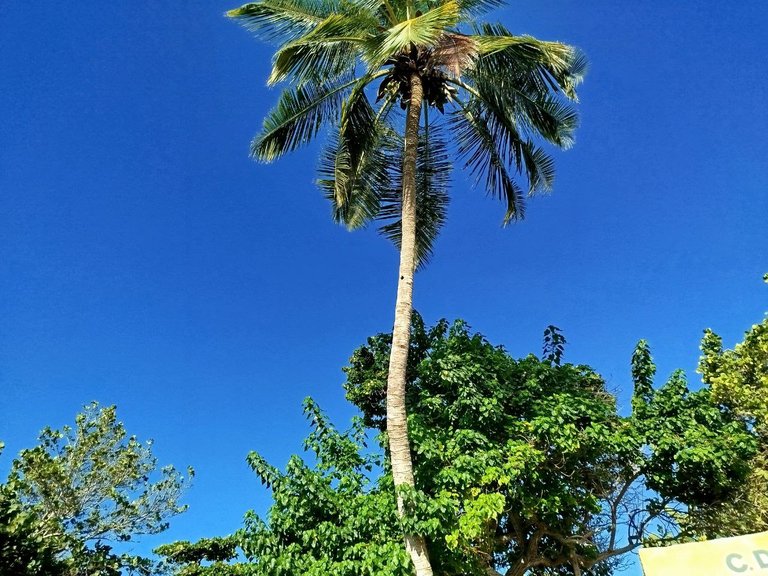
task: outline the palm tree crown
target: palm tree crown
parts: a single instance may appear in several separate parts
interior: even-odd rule
[[[417,198],[417,261],[424,263],[445,217],[451,155],[455,155],[490,194],[506,202],[505,223],[523,216],[525,194],[551,190],[554,174],[553,160],[535,141],[543,140],[562,148],[570,146],[578,118],[568,100],[576,100],[575,88],[585,71],[585,58],[574,48],[558,42],[544,42],[528,36],[514,36],[501,25],[478,25],[474,18],[499,4],[496,0],[262,0],[227,12],[257,33],[279,43],[268,84],[289,82],[250,148],[253,158],[270,162],[308,142],[325,126],[333,129],[322,158],[319,184],[331,201],[335,220],[357,229],[376,219],[382,221],[381,233],[400,243],[400,199],[402,187],[403,115],[411,94],[411,78],[417,73],[423,87],[423,107],[418,139]]]

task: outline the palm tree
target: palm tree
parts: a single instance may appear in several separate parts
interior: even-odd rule
[[[535,142],[540,139],[562,148],[570,146],[578,118],[569,101],[576,101],[575,89],[585,71],[585,59],[572,46],[513,35],[501,25],[476,24],[475,18],[502,3],[498,0],[260,0],[227,13],[255,32],[279,44],[267,84],[288,83],[251,146],[252,157],[268,163],[310,141],[325,127],[330,127],[329,141],[321,159],[319,184],[332,203],[334,219],[352,229],[381,220],[380,231],[395,242],[400,251],[399,276],[387,392],[387,435],[400,515],[405,511],[402,485],[414,486],[405,401],[406,366],[409,342],[414,271],[426,261],[445,218],[451,154],[456,156],[490,194],[506,202],[505,224],[523,216],[525,194],[551,190],[554,173],[553,159]],[[409,533],[404,539],[418,576],[432,574],[424,538]]]

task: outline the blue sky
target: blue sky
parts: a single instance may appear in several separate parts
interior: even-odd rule
[[[310,394],[342,425],[354,412],[343,399],[341,366],[366,336],[391,329],[396,277],[396,251],[372,230],[350,233],[331,223],[329,207],[313,184],[317,145],[268,166],[247,159],[248,144],[279,92],[265,88],[272,50],[222,16],[230,2],[141,1],[105,4],[86,0],[70,2],[0,2],[0,391],[0,437],[8,445],[0,469],[46,425],[61,427],[89,400],[115,405],[129,432],[154,440],[159,461],[198,469],[188,513],[176,519],[161,541],[225,534],[239,527],[246,508],[263,511],[270,500],[244,462],[252,448],[282,466],[307,432],[299,403]],[[549,323],[561,326],[569,342],[566,360],[594,365],[626,406],[629,389],[629,357],[637,339],[649,339],[662,376],[681,366],[694,382],[699,337],[710,326],[731,346],[767,310],[768,290],[760,278],[768,269],[768,163],[764,143],[768,117],[764,35],[768,11],[764,1],[625,3],[527,0],[513,3],[497,15],[512,31],[575,44],[587,53],[592,67],[580,91],[582,124],[573,150],[555,154],[559,172],[553,195],[530,201],[526,221],[502,230],[502,206],[457,178],[447,224],[428,268],[417,275],[415,303],[427,320],[460,317],[517,356],[539,351],[542,332]]]

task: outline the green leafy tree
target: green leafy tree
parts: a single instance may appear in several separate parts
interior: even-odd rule
[[[157,470],[157,462],[151,451],[152,442],[142,443],[133,436],[128,436],[122,423],[117,421],[115,406],[102,407],[93,402],[77,415],[75,427],[65,427],[60,430],[45,428],[39,436],[40,444],[34,448],[23,450],[13,462],[7,484],[3,488],[7,493],[14,510],[20,510],[26,519],[30,519],[34,537],[66,564],[71,574],[118,574],[123,569],[149,574],[153,566],[150,561],[139,557],[114,553],[112,543],[128,541],[136,535],[159,533],[168,527],[168,519],[187,508],[178,502],[188,482],[171,466]]]
[[[642,543],[663,544],[691,537],[684,521],[700,508],[732,498],[748,472],[748,462],[755,449],[755,440],[742,423],[712,401],[709,389],[690,391],[681,372],[676,372],[661,388],[653,389],[655,370],[646,342],[639,343],[631,361],[635,386],[632,415],[620,417],[601,377],[588,367],[562,363],[564,339],[555,326],[546,330],[543,360],[530,356],[517,361],[459,322],[451,326],[443,322],[428,330],[416,316],[410,353],[408,398],[417,488],[433,500],[454,499],[455,523],[441,519],[441,529],[453,528],[434,540],[434,557],[454,564],[441,568],[455,574],[505,573],[511,576],[565,569],[578,573],[605,569]],[[361,408],[369,425],[384,426],[383,389],[390,335],[380,335],[356,352],[347,371],[347,397]]]
[[[57,559],[56,549],[39,536],[35,517],[23,509],[16,496],[14,484],[0,485],[0,575],[33,576],[43,574],[49,576],[64,576],[65,565]],[[4,445],[0,441],[0,453]]]
[[[347,369],[347,395],[364,413],[348,432],[337,432],[311,400],[304,406],[313,427],[305,446],[312,452],[311,464],[294,455],[282,473],[254,452],[248,458],[252,468],[273,493],[274,503],[265,520],[249,514],[245,528],[233,537],[246,559],[232,567],[221,556],[211,565],[201,546],[183,543],[173,551],[183,557],[191,551],[194,561],[178,562],[177,572],[186,576],[227,573],[278,576],[301,574],[343,576],[413,574],[400,537],[404,531],[426,535],[434,572],[446,575],[605,575],[621,563],[623,555],[644,543],[665,544],[691,537],[684,521],[701,508],[731,498],[745,478],[756,443],[744,423],[712,402],[708,389],[691,392],[678,372],[658,390],[653,387],[654,368],[647,345],[641,342],[632,360],[635,389],[633,414],[621,418],[602,378],[588,367],[563,363],[565,338],[554,326],[547,330],[543,357],[514,358],[462,324],[441,322],[429,329],[415,314],[410,343],[407,398],[414,454],[416,488],[400,492],[410,513],[401,519],[396,513],[395,492],[383,439],[378,451],[368,448],[365,428],[386,429],[386,391],[391,334],[375,336],[355,352]]]
[[[768,530],[768,317],[745,333],[745,339],[732,349],[724,350],[721,338],[710,330],[706,331],[701,345],[702,357],[698,368],[703,380],[710,386],[715,399],[746,421],[758,439],[760,448],[750,465],[751,470],[736,499],[711,508],[706,522],[697,526],[704,532],[721,536],[729,536],[758,531]]]
[[[495,0],[264,0],[227,12],[253,30],[279,43],[268,84],[289,83],[251,147],[253,157],[270,162],[311,140],[323,126],[331,126],[330,142],[322,158],[320,185],[332,203],[334,218],[353,229],[375,220],[384,221],[381,232],[399,245],[400,261],[387,394],[387,431],[395,486],[414,486],[405,404],[406,366],[415,268],[425,262],[445,218],[450,151],[454,151],[490,193],[506,202],[505,223],[523,216],[524,193],[550,190],[554,175],[553,160],[535,141],[540,140],[562,147],[570,146],[578,117],[567,101],[576,99],[575,89],[585,68],[585,60],[569,45],[513,35],[501,25],[478,24],[474,18],[502,4]],[[419,535],[407,534],[406,545],[419,575],[432,574],[424,542]],[[456,146],[447,146],[446,125]]]
[[[204,540],[197,543],[179,542],[159,548],[156,552],[164,555],[169,566],[179,576],[259,575],[292,576],[299,574],[310,576],[398,576],[412,573],[413,569],[403,544],[391,477],[377,474],[383,464],[381,451],[367,451],[365,428],[357,418],[349,431],[341,432],[332,425],[312,400],[306,399],[304,408],[312,427],[304,448],[312,453],[313,466],[298,456],[292,456],[283,473],[254,451],[248,457],[248,463],[263,484],[272,491],[274,502],[265,521],[250,511],[246,516],[245,527],[230,538]],[[233,565],[228,562],[236,557],[238,550],[246,560]]]
[[[208,576],[238,576],[242,574],[254,574],[250,565],[241,563],[233,565],[229,562],[237,557],[242,532],[237,535],[202,539],[194,543],[187,541],[179,541],[156,548],[155,553],[165,557],[161,564],[164,573],[179,576],[196,576],[204,574]]]

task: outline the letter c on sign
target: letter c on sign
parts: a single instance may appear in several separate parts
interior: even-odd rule
[[[748,565],[742,563],[739,565],[735,564],[735,561],[742,560],[742,556],[739,554],[733,553],[726,556],[726,563],[729,569],[734,572],[741,573],[747,571]]]

